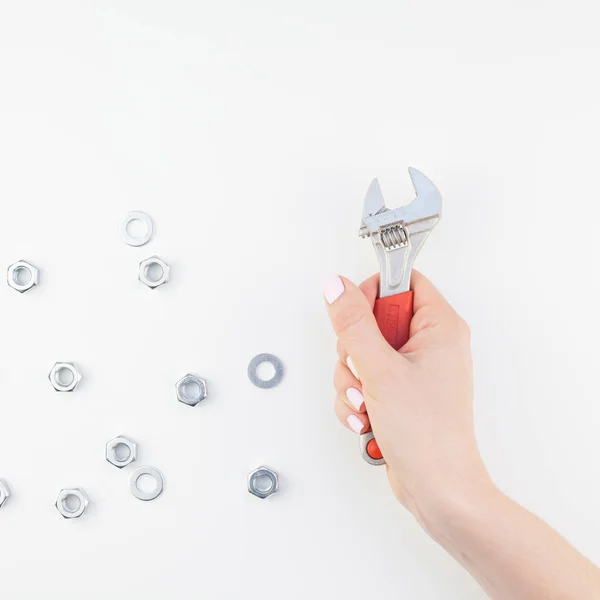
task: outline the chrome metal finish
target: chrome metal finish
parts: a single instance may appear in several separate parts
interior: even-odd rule
[[[404,228],[403,224],[398,224],[381,230],[380,234],[382,243],[385,249],[389,251],[398,248],[402,248],[408,245],[408,235]]]
[[[248,491],[255,496],[261,499],[265,499],[273,495],[278,491],[279,487],[278,473],[269,467],[262,466],[248,474]],[[266,487],[260,485],[259,482],[263,479],[269,480],[269,485]]]
[[[11,495],[11,491],[6,480],[0,478],[0,509],[6,504],[9,499]]]
[[[140,500],[145,501],[150,501],[154,500],[160,496],[164,489],[164,478],[161,472],[157,469],[151,466],[142,466],[135,470],[130,479],[130,488],[133,495]],[[156,481],[156,487],[150,492],[143,492],[138,486],[138,480],[145,475],[149,475]]]
[[[148,243],[152,238],[154,231],[154,224],[151,218],[147,213],[140,211],[133,211],[128,213],[121,225],[120,231],[121,237],[126,244],[135,247],[139,247]],[[145,232],[142,236],[138,237],[131,235],[128,231],[128,227],[131,222],[137,220],[142,222],[145,227]]]
[[[192,407],[197,405],[207,397],[207,388],[205,380],[193,374],[187,374],[177,382],[176,386],[177,398],[180,402]],[[187,389],[189,384],[196,384],[198,388],[198,394],[191,395]]]
[[[124,468],[134,462],[137,458],[137,443],[124,435],[120,435],[107,442],[105,450],[105,457],[108,462],[120,469]],[[128,454],[121,459],[118,450],[118,446],[125,446],[128,450]]]
[[[66,519],[74,519],[79,518],[86,512],[89,505],[89,498],[82,488],[80,488],[62,489],[58,496],[55,505],[59,513]],[[75,498],[78,502],[74,508],[69,507],[69,500]]]
[[[9,266],[7,272],[7,282],[10,287],[19,292],[23,293],[33,288],[38,284],[39,276],[39,269],[23,259]],[[20,277],[20,273],[27,273],[28,277],[25,281],[21,282]]]
[[[384,298],[410,290],[410,276],[415,259],[432,229],[440,219],[442,202],[440,193],[431,181],[416,169],[410,168],[409,171],[416,194],[415,199],[409,204],[392,210],[386,208],[378,181],[374,180],[368,190],[364,202],[363,217],[359,233],[361,237],[370,237],[378,257],[381,272],[379,297]]]
[[[56,391],[61,392],[71,392],[75,390],[79,384],[82,378],[81,373],[73,363],[61,362],[56,362],[49,374],[49,380]],[[68,383],[62,383],[60,375],[65,370],[71,373],[73,379]]]
[[[165,284],[169,281],[170,267],[164,260],[157,256],[152,256],[140,262],[139,266],[138,277],[143,284],[152,289],[155,289]],[[156,265],[161,270],[161,276],[155,279],[149,277],[149,270]]]

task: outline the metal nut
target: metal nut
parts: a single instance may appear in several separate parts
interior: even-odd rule
[[[89,498],[82,488],[73,488],[71,489],[62,489],[58,496],[55,505],[59,513],[66,519],[73,519],[81,517],[87,510],[89,503]],[[71,506],[70,502],[74,503]]]
[[[0,509],[7,502],[11,495],[10,489],[7,483],[4,479],[0,479]]]
[[[107,461],[111,464],[121,469],[133,463],[137,458],[137,443],[123,435],[121,435],[107,442],[105,456]],[[118,446],[125,446],[128,451],[125,455],[121,455],[118,450]]]
[[[73,392],[79,384],[82,378],[81,374],[77,368],[73,363],[61,362],[56,362],[49,374],[49,380],[56,391],[61,392]],[[61,377],[61,375],[66,372],[70,372],[72,379],[66,382]]]
[[[8,267],[7,274],[7,282],[10,287],[19,292],[23,293],[33,288],[38,284],[39,274],[39,270],[32,264],[24,260],[20,260]],[[22,278],[22,275],[26,275],[27,276]]]
[[[152,256],[140,262],[138,276],[139,280],[149,288],[154,289],[166,284],[169,280],[170,266],[158,256]],[[160,274],[157,278],[151,276],[150,271],[153,268],[159,270]]]
[[[195,406],[205,399],[207,395],[206,381],[201,378],[192,374],[187,374],[177,382],[176,386],[177,398],[180,402],[190,406]],[[195,384],[198,388],[198,393],[191,395],[188,386],[191,384]]]
[[[277,492],[279,488],[278,473],[266,466],[262,466],[248,474],[248,491],[252,494],[261,499],[265,499]]]

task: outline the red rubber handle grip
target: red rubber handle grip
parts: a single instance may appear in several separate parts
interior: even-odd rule
[[[409,339],[410,331],[410,325],[413,314],[413,291],[408,291],[400,294],[384,298],[376,299],[374,307],[374,314],[378,325],[386,340],[396,351],[404,346]]]
[[[410,325],[413,314],[413,291],[408,291],[400,294],[384,298],[376,299],[374,307],[374,314],[378,325],[387,342],[397,351],[404,346],[410,337]],[[364,459],[371,464],[384,464],[385,460],[377,443],[376,439],[372,438],[372,434],[366,433],[360,437],[366,436],[362,450]]]

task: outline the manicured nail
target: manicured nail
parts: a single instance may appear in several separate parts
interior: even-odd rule
[[[353,431],[357,433],[359,435],[364,427],[364,425],[360,419],[355,415],[352,414],[347,417],[347,422]]]
[[[358,411],[360,411],[364,403],[364,398],[362,394],[358,389],[354,388],[349,388],[346,393],[347,398],[353,407]]]
[[[355,377],[356,379],[360,381],[360,379],[358,375],[354,364],[351,358],[348,355],[346,363],[349,369]]]
[[[327,277],[323,283],[322,290],[324,296],[329,304],[331,304],[337,300],[345,290],[344,284],[341,279],[338,275],[332,275]]]

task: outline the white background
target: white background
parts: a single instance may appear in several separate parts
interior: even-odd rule
[[[23,295],[0,285],[0,476],[9,480],[15,496],[0,512],[0,591],[11,600],[50,598],[360,599],[371,593],[382,599],[483,598],[483,592],[419,528],[388,492],[383,472],[360,461],[356,436],[339,426],[332,415],[334,346],[319,290],[322,277],[333,270],[359,281],[377,268],[370,242],[357,239],[363,194],[376,175],[391,205],[413,198],[406,166],[416,166],[433,179],[444,195],[444,217],[417,262],[472,325],[476,379],[476,422],[482,453],[496,482],[513,497],[546,519],[593,560],[600,561],[598,352],[600,284],[598,267],[599,53],[595,2],[513,1],[178,1],[1,1],[0,13],[0,264],[26,258],[42,268],[40,288]],[[140,442],[140,464],[155,464],[166,476],[166,493],[154,503],[140,503],[129,494],[127,475],[103,461],[104,441],[122,432]],[[286,363],[286,378],[277,389],[262,392],[247,382],[246,364],[258,352],[274,352]],[[154,241],[142,249],[126,247],[117,234],[122,217],[133,208],[149,211],[158,226]],[[246,473],[263,462],[281,472],[281,493],[264,503],[246,493]],[[52,505],[60,487],[84,486],[93,500],[86,517],[64,522]],[[136,281],[137,261],[157,253],[172,264],[172,282],[155,292]],[[194,410],[176,402],[173,384],[188,371],[206,376],[210,398]],[[56,360],[76,361],[85,377],[75,394],[56,394],[46,376]]]

